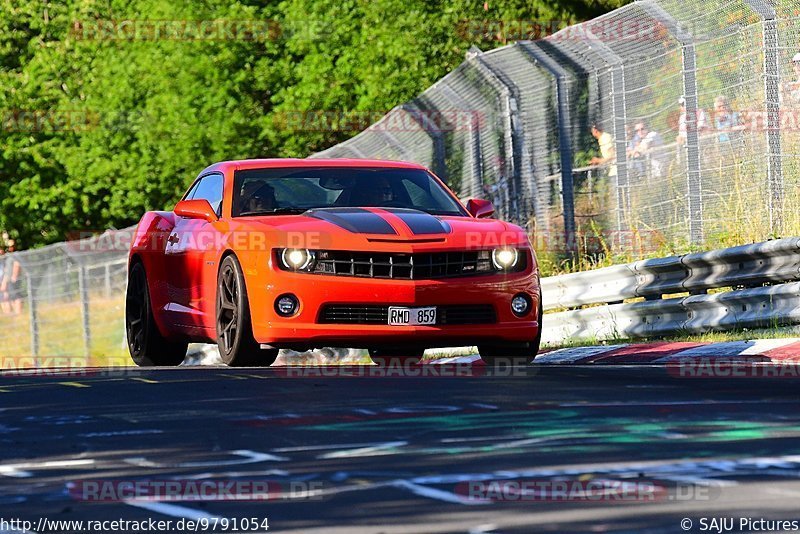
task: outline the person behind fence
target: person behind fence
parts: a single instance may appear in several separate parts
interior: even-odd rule
[[[632,156],[634,159],[643,158],[649,159],[651,177],[663,177],[666,169],[665,154],[661,153],[657,150],[663,146],[663,140],[659,133],[655,131],[650,131],[645,122],[642,121],[635,124],[634,129],[641,139],[633,151]]]
[[[15,250],[15,244],[14,240],[7,240],[7,245],[6,254],[0,258],[3,265],[2,271],[2,277],[0,280],[0,301],[2,301],[2,313],[18,315],[22,312],[22,266],[13,253]]]
[[[630,176],[640,176],[644,171],[644,166],[641,158],[635,159],[633,155],[642,138],[640,132],[635,130],[630,124],[626,124],[625,129],[627,142],[626,152],[628,163],[628,172]]]
[[[727,97],[720,95],[715,98],[714,105],[714,123],[717,134],[717,139],[720,144],[728,144],[737,138],[739,133],[745,128],[741,120],[739,113],[732,110]]]
[[[597,140],[601,156],[599,157],[592,157],[590,161],[591,165],[597,166],[609,164],[607,177],[615,177],[617,173],[616,165],[612,163],[616,160],[616,154],[615,143],[613,137],[610,133],[605,131],[603,126],[597,123],[593,123],[591,127],[591,135]]]
[[[680,107],[680,111],[678,131],[676,142],[681,145],[685,145],[687,138],[687,118],[686,101],[685,97],[681,96],[678,101]],[[698,134],[706,132],[710,129],[708,119],[705,112],[702,108],[697,107],[696,112],[696,130]]]
[[[0,313],[5,314],[11,313],[10,312],[8,300],[8,296],[7,292],[0,292]],[[4,279],[5,267],[5,250],[4,246],[2,242],[0,242],[0,285]]]
[[[781,86],[780,97],[782,104],[793,107],[800,105],[800,51],[791,58],[791,65],[793,72],[793,80],[782,82]]]

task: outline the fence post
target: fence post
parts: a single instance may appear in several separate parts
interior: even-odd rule
[[[522,160],[520,146],[523,141],[519,124],[518,109],[518,101],[515,93],[516,87],[511,80],[499,73],[482,57],[483,53],[478,50],[473,57],[474,65],[487,82],[498,90],[502,95],[504,127],[504,141],[505,157],[508,169],[506,179],[508,186],[508,192],[509,203],[507,216],[523,226],[527,224],[527,210],[522,209],[520,164]]]
[[[32,355],[34,358],[38,357],[39,351],[39,338],[38,315],[37,305],[34,292],[35,292],[32,276],[28,273],[26,275],[27,291],[28,309],[29,313],[30,347]]]
[[[701,244],[703,240],[703,221],[702,180],[700,168],[699,140],[697,124],[698,114],[698,106],[696,72],[696,51],[693,37],[681,27],[677,21],[657,3],[651,0],[642,0],[636,3],[642,6],[654,19],[661,23],[674,38],[681,44],[682,60],[682,69],[686,116],[686,138],[685,145],[687,157],[687,213],[689,220],[689,238],[691,244]]]
[[[474,115],[470,115],[471,119],[468,134],[470,170],[470,182],[465,190],[465,185],[462,181],[461,188],[461,195],[483,197],[483,171],[482,156],[480,144],[480,121],[474,121]],[[439,82],[439,88],[448,100],[456,104],[457,108],[463,111],[470,113],[474,111],[470,107],[452,88],[447,85],[447,80],[445,79]]]
[[[767,174],[769,197],[769,220],[771,234],[780,235],[783,231],[783,207],[784,185],[782,170],[782,161],[780,103],[779,91],[780,81],[780,70],[778,65],[779,49],[779,38],[775,8],[764,0],[744,0],[762,19],[764,50],[764,82],[768,152],[767,159]]]
[[[429,117],[427,112],[420,107],[415,103],[408,103],[400,106],[413,120],[419,124],[432,140],[433,155],[432,170],[442,181],[447,182],[447,175],[445,145],[442,130],[441,116],[439,119],[438,124]]]
[[[111,296],[111,263],[106,263],[104,267],[104,282],[105,298],[110,300]]]
[[[556,78],[559,142],[561,172],[562,198],[564,217],[564,229],[566,249],[573,257],[577,249],[574,208],[574,194],[572,170],[573,156],[569,131],[571,122],[570,115],[569,91],[568,90],[569,76],[566,70],[549,56],[534,42],[525,42],[521,48]]]
[[[620,234],[627,229],[625,218],[625,209],[631,207],[628,175],[627,156],[628,141],[625,128],[627,123],[626,90],[625,79],[625,65],[623,59],[618,55],[599,38],[592,33],[590,24],[586,24],[584,30],[588,41],[603,61],[610,67],[611,85],[611,95],[613,114],[613,132],[615,143],[615,155],[616,175],[614,179],[614,185],[616,192],[616,215],[617,229]]]
[[[84,356],[88,358],[90,355],[91,341],[89,299],[88,290],[88,284],[86,278],[86,268],[82,266],[78,269],[79,292],[81,306],[81,310],[84,350]]]

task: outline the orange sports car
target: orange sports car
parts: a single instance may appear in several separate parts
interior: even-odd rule
[[[202,171],[173,211],[146,212],[137,226],[130,253],[126,309],[127,338],[132,359],[139,365],[178,365],[185,357],[188,342],[217,342],[223,362],[233,366],[266,366],[274,362],[280,348],[302,350],[330,346],[366,348],[376,361],[397,357],[419,358],[426,348],[477,345],[483,360],[496,364],[500,358],[532,359],[538,351],[542,310],[538,266],[528,237],[522,228],[491,218],[494,209],[488,201],[470,200],[464,206],[442,182],[422,165],[401,162],[339,159],[268,159],[219,162]]]

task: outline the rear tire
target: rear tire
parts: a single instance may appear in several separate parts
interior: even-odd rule
[[[136,262],[131,268],[126,293],[126,310],[125,315],[126,337],[131,358],[137,366],[176,366],[183,362],[188,348],[188,342],[175,342],[169,341],[161,335],[154,320],[145,269],[142,263]]]
[[[542,323],[543,307],[540,299],[538,310],[538,314],[539,330],[534,340],[526,343],[499,345],[479,345],[478,350],[481,358],[487,366],[516,365],[526,365],[532,362],[538,353],[540,347],[542,335]]]
[[[240,367],[244,366],[265,367],[272,365],[278,356],[279,349],[261,349],[259,343],[253,338],[250,308],[242,268],[234,255],[228,255],[221,263],[217,281],[216,320],[217,341],[220,355],[224,363],[229,366]]]

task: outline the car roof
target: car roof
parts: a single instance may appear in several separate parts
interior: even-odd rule
[[[234,160],[215,163],[203,170],[202,174],[214,171],[225,171],[247,169],[266,168],[341,167],[364,168],[398,168],[425,169],[424,166],[416,163],[399,161],[371,159],[333,158],[324,159],[273,158],[269,159],[256,159]]]

